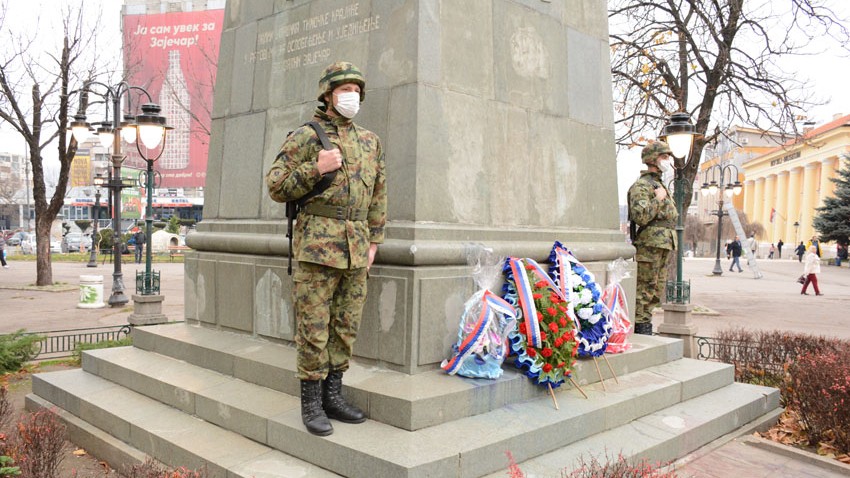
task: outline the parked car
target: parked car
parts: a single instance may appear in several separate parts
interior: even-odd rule
[[[6,237],[6,244],[9,246],[16,246],[20,245],[23,239],[29,235],[29,233],[22,231],[18,231],[13,233],[12,233]]]
[[[37,249],[36,242],[36,238],[35,234],[31,234],[27,233],[27,234],[20,244],[22,254],[35,254]],[[51,238],[50,243],[50,253],[61,253],[61,240]]]
[[[80,233],[71,232],[66,234],[63,239],[61,245],[61,252],[80,252],[81,246],[86,250],[90,250],[91,246],[91,240],[90,236],[87,236]]]

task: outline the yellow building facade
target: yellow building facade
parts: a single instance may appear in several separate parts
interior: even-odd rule
[[[846,115],[806,132],[801,136],[743,163],[744,188],[743,193],[743,210],[751,220],[762,224],[766,231],[764,237],[757,238],[763,243],[775,243],[782,239],[789,251],[802,241],[806,242],[816,234],[813,223],[817,208],[823,205],[824,199],[834,195],[834,183],[830,180],[836,177],[842,161],[841,156],[850,152],[850,115]]]

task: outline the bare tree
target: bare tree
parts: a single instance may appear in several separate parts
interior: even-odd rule
[[[68,137],[69,109],[78,105],[84,110],[88,105],[88,97],[77,93],[79,87],[95,76],[95,30],[85,28],[83,6],[77,9],[65,8],[62,13],[62,43],[53,51],[43,52],[36,47],[35,37],[15,33],[7,16],[8,4],[4,1],[0,6],[0,31],[4,32],[4,47],[0,55],[0,119],[8,124],[25,139],[32,168],[37,246],[37,285],[49,285],[53,284],[49,238],[52,223],[63,206],[68,183],[70,166],[77,149],[76,140]],[[57,148],[59,167],[58,179],[52,196],[48,198],[45,178],[44,155],[51,145]]]
[[[810,40],[815,37],[834,39],[836,47],[844,47],[848,39],[848,30],[822,0],[792,0],[785,2],[730,0],[663,0],[657,1],[609,0],[610,41],[614,89],[617,144],[622,147],[641,145],[657,135],[669,114],[681,111],[689,113],[702,137],[695,141],[685,165],[686,185],[684,211],[691,202],[690,186],[696,176],[702,150],[733,122],[741,122],[749,126],[797,134],[796,121],[815,100],[795,72],[784,72],[777,63],[784,57],[815,53],[806,48]]]

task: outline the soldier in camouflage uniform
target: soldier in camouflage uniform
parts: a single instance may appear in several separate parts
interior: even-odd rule
[[[662,181],[661,171],[672,167],[671,151],[665,142],[656,141],[647,145],[642,151],[641,157],[647,168],[629,189],[628,194],[629,218],[638,228],[633,244],[636,249],[636,259],[638,267],[635,325],[635,333],[652,335],[652,310],[660,303],[666,282],[667,270],[672,250],[677,249],[676,236],[674,231],[678,214],[675,204]]]
[[[329,418],[349,423],[361,423],[367,418],[361,410],[345,401],[341,393],[342,375],[348,368],[367,292],[367,273],[374,260],[378,244],[383,242],[387,205],[384,157],[380,140],[377,135],[351,121],[365,96],[365,79],[358,67],[346,62],[337,62],[326,68],[319,82],[318,100],[322,103],[315,111],[313,121],[319,123],[335,149],[324,150],[314,130],[306,125],[294,130],[285,140],[266,177],[270,196],[277,202],[295,201],[311,191],[325,174],[336,172],[330,187],[304,203],[295,226],[293,252],[298,265],[293,278],[293,298],[296,324],[297,376],[301,381],[302,420],[310,433],[326,437],[334,431]]]

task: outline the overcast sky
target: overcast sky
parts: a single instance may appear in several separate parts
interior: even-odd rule
[[[813,108],[809,113],[809,118],[819,123],[830,121],[835,113],[850,114],[850,88],[847,83],[850,73],[850,59],[833,49],[822,55],[795,58],[784,65],[789,72],[797,72],[799,77],[808,79],[812,89],[819,92],[822,99],[830,101],[825,106]],[[59,35],[51,36],[51,32],[62,33],[59,15],[61,4],[79,5],[83,0],[9,0],[6,20],[3,28],[24,28],[28,31],[35,31],[36,16],[31,13],[39,12],[38,38],[46,44],[59,41]],[[120,11],[122,2],[118,0],[85,0],[85,8],[92,13],[91,18],[98,21],[104,44],[116,45],[113,55],[120,55]],[[619,153],[617,159],[620,202],[624,203],[626,190],[637,177],[642,167],[639,157],[639,147]],[[21,137],[7,126],[0,124],[0,151],[24,154],[25,145]],[[846,0],[829,0],[841,17],[850,19],[850,3]],[[46,153],[55,157],[55,148],[47,148]],[[54,159],[53,168],[58,170],[58,162]]]

